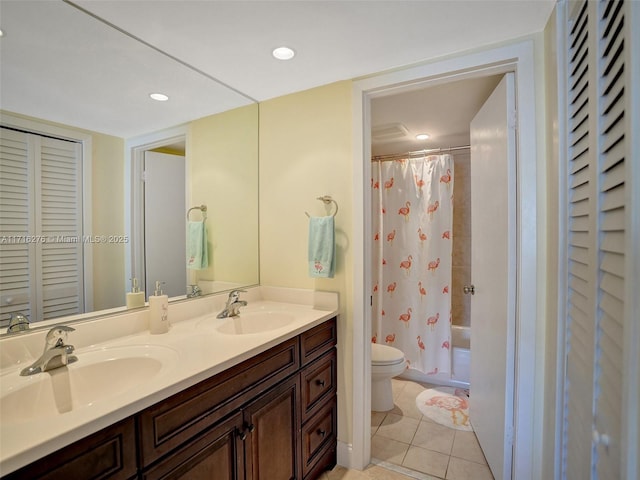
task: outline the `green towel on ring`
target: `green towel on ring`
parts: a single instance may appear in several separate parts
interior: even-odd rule
[[[335,269],[335,242],[334,219],[333,215],[324,217],[310,217],[309,224],[308,263],[309,271],[310,277],[333,278]]]
[[[208,266],[208,259],[207,236],[206,227],[204,221],[196,222],[189,221],[187,229],[187,268],[194,270],[206,269]]]

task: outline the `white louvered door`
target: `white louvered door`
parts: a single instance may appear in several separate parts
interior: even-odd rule
[[[80,143],[73,142],[2,128],[0,147],[0,222],[2,249],[0,256],[0,310],[2,326],[6,325],[11,313],[22,312],[34,321],[84,312],[83,273],[82,198],[82,157]]]
[[[40,137],[40,161],[39,176],[36,180],[39,186],[39,198],[36,204],[39,208],[37,215],[39,230],[38,235],[55,241],[40,242],[36,243],[36,257],[40,263],[37,268],[41,288],[42,320],[84,312],[83,295],[83,249],[84,241],[82,229],[82,180],[81,148],[79,143],[45,137]]]
[[[35,276],[30,276],[29,271],[35,271],[35,245],[20,240],[35,231],[35,203],[32,199],[35,161],[33,157],[34,149],[29,147],[29,137],[24,133],[2,128],[0,138],[0,318],[2,327],[7,326],[11,313],[22,312],[30,318],[37,318],[39,313],[35,301]]]
[[[625,319],[630,315],[625,310],[625,270],[630,248],[638,248],[626,244],[625,239],[629,218],[625,192],[630,158],[627,143],[630,133],[624,110],[630,105],[625,99],[627,48],[625,41],[625,2],[619,1],[577,2],[570,13],[567,44],[568,48],[568,169],[568,279],[566,333],[565,411],[563,429],[563,478],[580,480],[589,479],[624,479],[624,426],[626,405],[624,399],[624,347]]]

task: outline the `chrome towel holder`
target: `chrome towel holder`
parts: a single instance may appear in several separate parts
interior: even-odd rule
[[[189,221],[189,215],[192,210],[198,210],[202,211],[203,221],[206,220],[207,216],[207,206],[203,204],[199,206],[197,206],[191,207],[187,212],[187,221]]]
[[[336,201],[329,195],[323,195],[325,196],[317,197],[318,198],[316,199],[321,201],[327,205],[331,203],[335,204],[335,210],[331,216],[335,217],[338,211],[338,205]],[[305,210],[306,217],[310,217],[309,212],[308,214]]]

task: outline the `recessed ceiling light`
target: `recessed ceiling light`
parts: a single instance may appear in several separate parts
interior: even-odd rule
[[[153,99],[157,101],[166,101],[170,98],[166,95],[161,93],[151,93],[149,96]]]
[[[284,47],[279,47],[274,49],[272,53],[274,57],[280,60],[287,60],[292,59],[295,55],[295,51],[288,47],[286,47],[282,46]]]
[[[422,133],[424,134],[419,134],[414,137],[418,140],[425,140],[431,137],[427,134]]]
[[[0,29],[0,37],[4,36],[4,32]]]

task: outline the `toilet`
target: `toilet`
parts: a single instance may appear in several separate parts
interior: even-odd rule
[[[406,369],[406,363],[403,352],[396,348],[375,343],[371,343],[371,350],[372,371],[371,408],[374,411],[390,411],[394,406],[391,379],[401,374]]]

